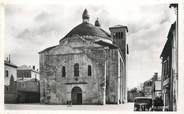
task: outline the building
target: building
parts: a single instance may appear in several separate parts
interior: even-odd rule
[[[22,78],[22,80],[26,79],[24,80],[34,79],[32,78],[39,80],[40,78],[39,72],[38,69],[36,71],[35,66],[31,67],[32,66],[21,65],[23,66],[19,66],[17,69],[17,77],[20,81]]]
[[[174,9],[176,16],[175,27],[173,31],[172,30],[173,35],[172,48],[172,68],[171,72],[172,71],[171,75],[173,82],[173,93],[172,91],[173,97],[173,104],[172,109],[173,111],[177,111],[177,107],[178,95],[178,4],[170,4],[169,8],[170,6],[170,8],[174,8]],[[169,32],[171,32],[170,30]]]
[[[173,81],[171,73],[172,74],[172,47],[173,31],[175,28],[175,23],[173,24],[172,25],[170,29],[170,32],[169,32],[167,41],[161,54],[162,62],[162,91],[164,103],[165,109],[170,110],[172,111],[173,99]]]
[[[176,18],[176,21],[171,25],[167,38],[167,40],[160,56],[162,60],[162,74],[161,78],[162,84],[162,95],[164,102],[164,110],[172,111],[176,111],[177,110],[177,106],[178,90],[178,23],[177,19],[179,18]],[[170,4],[169,8],[173,7],[174,8],[176,12],[176,16],[177,16],[178,4]]]
[[[32,67],[30,66],[23,65],[17,68],[17,79],[18,77],[17,82],[17,103],[39,103],[40,101],[40,84],[39,80],[40,78],[38,68],[36,71],[35,66]]]
[[[153,85],[152,79],[145,81],[143,85],[143,92],[145,97],[153,98],[152,97],[152,83]]]
[[[82,16],[82,23],[74,28],[65,36],[59,41],[59,45],[53,46],[45,49],[39,53],[40,69],[40,89],[41,103],[56,104],[65,104],[69,103],[76,104],[104,104],[108,103],[115,104],[123,103],[127,101],[126,82],[126,66],[127,50],[126,35],[128,31],[127,27],[120,25],[114,26],[109,28],[111,34],[105,31],[101,28],[100,23],[98,19],[96,20],[94,25],[89,22],[89,15],[87,10],[85,9]]]
[[[158,73],[157,74],[156,72],[152,78],[152,97],[153,101],[156,97],[159,97],[160,98],[162,93],[161,90],[161,77],[158,77]]]
[[[17,77],[17,66],[12,63],[11,64],[10,58],[10,56],[8,59],[4,61],[4,75],[5,73],[4,80],[4,94],[5,92],[4,97],[5,103],[16,103],[17,93],[16,83]]]
[[[130,102],[134,102],[135,98],[138,97],[144,97],[145,96],[142,90],[141,90],[137,88],[134,88],[128,91],[128,99],[127,97],[129,103]]]
[[[35,77],[35,79],[18,80],[17,83],[17,103],[39,103],[40,101],[40,86],[39,79],[38,81]]]

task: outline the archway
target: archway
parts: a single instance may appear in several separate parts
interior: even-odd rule
[[[82,104],[82,91],[80,87],[74,87],[71,92],[72,105],[73,104]]]

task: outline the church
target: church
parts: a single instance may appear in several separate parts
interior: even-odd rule
[[[126,66],[127,62],[128,46],[126,40],[126,35],[128,31],[127,26],[119,25],[113,26],[109,28],[110,34],[101,28],[101,25],[98,19],[95,21],[94,25],[90,23],[90,17],[87,10],[85,9],[82,15],[82,23],[75,27],[59,41],[59,44],[45,49],[39,52],[40,78],[40,102],[46,104],[102,104],[100,105],[109,104],[121,104],[127,102],[127,79]]]

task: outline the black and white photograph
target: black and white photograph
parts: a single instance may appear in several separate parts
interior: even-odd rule
[[[1,74],[2,90],[1,95],[3,111],[7,114],[14,114],[10,111],[15,111],[28,114],[22,110],[35,111],[72,111],[105,111],[148,112],[175,112],[182,111],[182,102],[183,84],[184,80],[181,68],[183,63],[181,50],[183,46],[184,41],[180,31],[184,22],[181,19],[183,13],[179,12],[182,7],[183,3],[178,1],[164,2],[157,0],[152,0],[152,2],[146,2],[142,0],[137,1],[115,0],[69,0],[51,1],[47,0],[22,2],[18,0],[12,1],[5,0],[0,5],[1,11],[0,26],[1,40]]]

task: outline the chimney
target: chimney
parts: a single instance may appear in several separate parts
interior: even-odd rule
[[[9,55],[9,64],[11,62],[10,53]]]
[[[35,66],[33,66],[33,70],[35,70]]]
[[[155,72],[154,77],[155,80],[159,79],[158,78],[158,74],[159,73]]]

